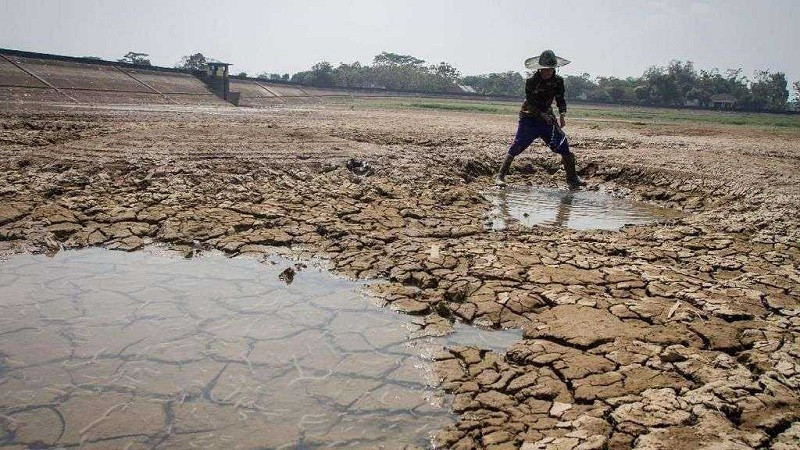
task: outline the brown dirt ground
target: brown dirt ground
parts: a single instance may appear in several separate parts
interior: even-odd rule
[[[763,130],[692,124],[639,129],[607,122],[574,119],[567,127],[583,175],[592,186],[602,186],[624,195],[684,211],[687,216],[666,223],[626,227],[620,231],[582,231],[537,227],[526,229],[513,223],[501,232],[484,227],[489,203],[482,197],[516,127],[513,116],[434,111],[393,111],[311,103],[285,103],[270,109],[156,107],[119,109],[2,110],[0,124],[0,252],[48,252],[90,246],[132,251],[150,243],[165,243],[188,254],[212,247],[233,254],[290,248],[299,255],[328,257],[334,270],[349,277],[389,279],[374,290],[388,306],[420,317],[421,327],[435,333],[447,329],[450,321],[524,329],[524,339],[502,355],[475,348],[453,348],[436,358],[443,389],[453,394],[458,423],[436,435],[436,444],[454,448],[703,448],[795,448],[800,438],[800,232],[800,136]],[[515,161],[511,182],[563,185],[559,158],[536,146]]]

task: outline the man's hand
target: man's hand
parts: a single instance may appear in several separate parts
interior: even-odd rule
[[[559,124],[561,128],[565,127],[565,117],[564,115],[560,115],[559,118]]]

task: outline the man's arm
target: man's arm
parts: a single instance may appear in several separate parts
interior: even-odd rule
[[[557,106],[559,111],[559,123],[561,127],[565,127],[565,116],[567,111],[567,107],[565,97],[565,89],[564,85],[563,78],[559,77],[557,81],[556,88],[556,93],[555,97]]]

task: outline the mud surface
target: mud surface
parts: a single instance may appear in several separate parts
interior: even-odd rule
[[[389,281],[372,288],[388,307],[414,315],[421,332],[441,333],[454,320],[466,324],[523,329],[523,339],[503,352],[458,345],[437,356],[437,370],[459,421],[437,433],[436,443],[453,448],[674,448],[719,444],[729,448],[795,448],[800,434],[799,287],[800,138],[786,134],[717,127],[704,132],[684,132],[679,125],[652,130],[576,121],[567,126],[582,175],[591,185],[625,197],[679,210],[685,216],[662,223],[628,226],[619,231],[524,227],[511,220],[501,232],[484,224],[492,203],[483,196],[516,124],[513,117],[460,113],[365,110],[317,104],[284,105],[270,110],[197,110],[17,112],[0,116],[0,243],[4,252],[48,252],[88,246],[134,251],[151,242],[165,243],[188,256],[211,247],[231,254],[284,252],[327,258],[333,270],[345,276]],[[510,182],[563,188],[559,158],[536,146],[514,162]],[[2,355],[3,381],[11,363]]]

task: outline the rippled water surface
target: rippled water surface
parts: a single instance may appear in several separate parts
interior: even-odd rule
[[[492,202],[493,208],[489,213],[492,229],[505,229],[507,219],[514,218],[525,226],[541,225],[581,229],[618,229],[627,224],[641,224],[666,219],[681,217],[680,212],[643,203],[619,198],[597,191],[572,191],[560,189],[531,186],[507,186],[497,191],[485,195]]]
[[[494,332],[458,325],[454,334],[437,340],[409,338],[409,317],[377,306],[362,294],[360,284],[336,278],[316,268],[301,269],[288,286],[277,276],[294,262],[276,258],[269,261],[213,255],[190,260],[148,252],[126,253],[91,249],[58,253],[55,257],[19,255],[0,263],[0,444],[71,446],[94,443],[109,448],[169,447],[174,448],[266,448],[363,447],[429,445],[431,431],[452,423],[452,417],[435,390],[430,355],[442,345],[466,344],[502,350],[520,338],[520,332]]]

